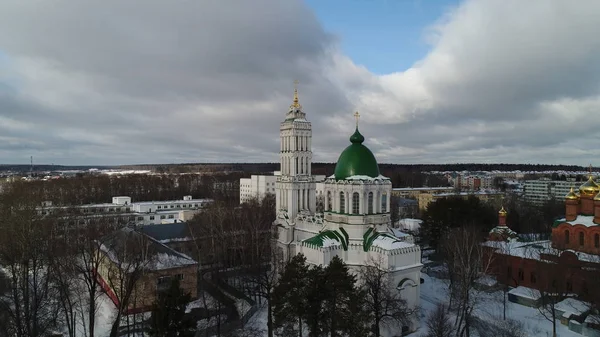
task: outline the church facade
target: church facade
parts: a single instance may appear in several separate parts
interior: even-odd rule
[[[277,217],[274,222],[278,230],[278,249],[285,259],[299,253],[305,255],[308,263],[316,265],[327,265],[336,254],[354,271],[366,265],[377,265],[390,271],[391,286],[398,291],[410,307],[417,308],[420,304],[421,251],[419,246],[415,244],[412,236],[391,228],[390,207],[392,184],[390,179],[381,175],[374,154],[363,144],[365,139],[358,129],[358,113],[354,114],[357,120],[356,129],[350,138],[350,144],[340,155],[333,174],[325,179],[323,188],[324,204],[322,213],[317,213],[316,206],[315,180],[311,173],[312,153],[311,149],[312,128],[299,102],[296,88],[293,101],[280,128],[280,154],[281,174],[276,181],[276,199]],[[386,331],[386,336],[398,336],[419,327],[418,310],[409,324],[396,331]]]

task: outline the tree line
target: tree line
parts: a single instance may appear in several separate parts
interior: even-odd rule
[[[199,174],[148,175],[144,174],[120,175],[84,175],[67,178],[49,180],[17,181],[10,183],[39,200],[46,201],[51,201],[56,205],[77,205],[95,203],[110,203],[113,196],[130,196],[133,201],[156,201],[181,199],[184,195],[190,195],[195,198],[209,198],[224,201],[232,204],[239,203],[239,179],[244,175],[239,173],[209,175]]]

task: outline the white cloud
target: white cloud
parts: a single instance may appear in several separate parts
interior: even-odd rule
[[[361,131],[381,162],[411,163],[460,162],[529,162],[585,164],[595,155],[600,133],[600,120],[595,117],[600,108],[600,38],[600,3],[593,0],[566,1],[466,0],[423,33],[432,46],[429,54],[404,71],[377,77],[338,50],[335,39],[322,29],[311,10],[298,0],[268,0],[225,2],[214,0],[191,2],[138,1],[97,1],[75,2],[63,0],[51,4],[43,2],[7,2],[0,4],[0,71],[0,118],[4,141],[0,145],[0,162],[26,162],[31,154],[39,161],[69,164],[106,164],[155,162],[250,161],[277,161],[279,125],[291,100],[292,80],[300,79],[300,97],[314,129],[314,158],[318,161],[335,161],[354,129],[353,111],[361,111]]]

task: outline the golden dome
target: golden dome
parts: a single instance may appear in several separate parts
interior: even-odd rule
[[[600,201],[600,193],[596,194],[596,195],[593,200],[598,201]]]
[[[572,186],[569,193],[565,195],[565,199],[568,200],[578,200],[579,198],[579,197],[575,192]]]
[[[505,217],[507,216],[507,212],[504,208],[503,206],[499,212],[499,215]]]
[[[595,195],[599,193],[600,192],[600,188],[593,179],[591,175],[590,175],[589,179],[583,184],[579,187],[579,191],[584,194],[587,195]]]

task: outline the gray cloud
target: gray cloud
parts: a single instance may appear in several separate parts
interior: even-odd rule
[[[582,0],[575,7],[568,1],[539,2],[467,0],[424,33],[432,42],[430,54],[405,71],[378,77],[340,53],[336,38],[324,30],[312,12],[299,0],[218,1],[74,1],[60,0],[51,2],[8,2],[0,4],[0,162],[26,162],[31,154],[39,161],[66,164],[98,164],[259,161],[278,161],[278,127],[291,101],[292,81],[299,78],[301,101],[313,125],[315,160],[333,162],[347,143],[354,124],[351,114],[355,108],[362,112],[361,130],[380,161],[401,163],[442,162],[532,162],[585,164],[595,155],[600,132],[600,120],[594,117],[600,107],[600,41],[596,36],[600,28],[600,3]]]

